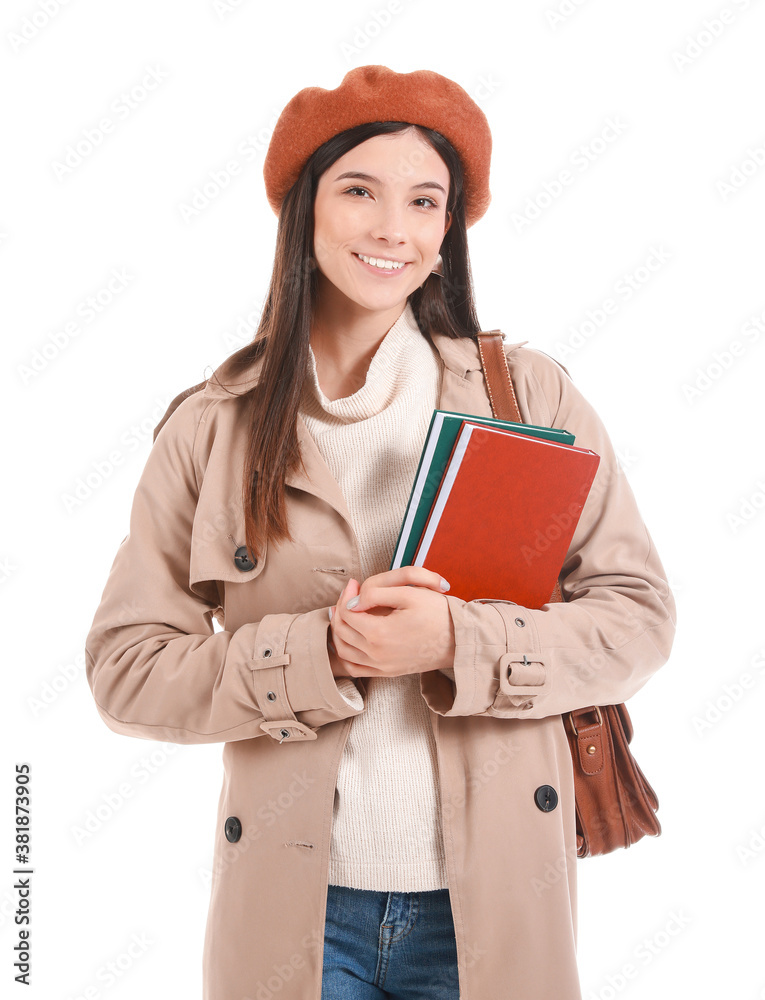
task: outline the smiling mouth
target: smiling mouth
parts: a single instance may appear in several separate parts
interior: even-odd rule
[[[381,273],[401,273],[409,266],[411,262],[394,261],[390,259],[382,258],[377,258],[353,252],[353,256],[366,266],[367,268],[371,268]]]

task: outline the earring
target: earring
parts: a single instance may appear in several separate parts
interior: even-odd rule
[[[443,260],[440,252],[436,260],[434,268],[430,273],[443,277],[444,273],[443,268]]]

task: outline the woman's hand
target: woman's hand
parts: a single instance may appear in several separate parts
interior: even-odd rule
[[[422,567],[406,566],[369,577],[360,587],[356,580],[350,580],[332,611],[331,625],[332,643],[347,676],[396,676],[453,666],[455,648],[453,625],[439,575]],[[345,604],[358,595],[357,606],[349,610]]]

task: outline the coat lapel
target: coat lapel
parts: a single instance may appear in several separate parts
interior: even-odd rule
[[[438,409],[491,418],[492,411],[485,385],[477,342],[473,337],[455,338],[436,332],[431,335],[425,334],[438,352],[444,367]],[[327,502],[351,525],[351,516],[340,487],[300,415],[298,415],[296,428],[300,450],[305,469],[291,472],[285,480],[286,484],[314,495]],[[249,344],[222,362],[205,385],[203,395],[212,398],[224,398],[245,393],[258,383],[260,360],[254,362],[239,373],[235,382],[232,377],[233,367],[249,348]],[[523,341],[509,346],[512,351],[527,341]],[[219,383],[227,384],[226,390]]]

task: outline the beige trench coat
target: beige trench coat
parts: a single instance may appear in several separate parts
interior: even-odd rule
[[[136,490],[127,534],[118,549],[86,642],[87,677],[105,725],[117,733],[180,744],[223,742],[224,776],[214,835],[214,867],[203,960],[204,1000],[320,1000],[329,852],[336,774],[353,719],[359,712],[339,692],[327,655],[328,612],[351,576],[361,580],[358,544],[343,495],[301,419],[297,429],[308,475],[288,478],[287,505],[295,543],[269,547],[251,570],[242,571],[233,558],[244,537],[239,488],[245,437],[238,394],[257,380],[257,361],[232,397],[208,381],[175,397],[162,421]],[[560,578],[566,602],[530,611],[490,594],[468,603],[446,594],[456,639],[453,680],[440,669],[418,675],[437,744],[441,815],[458,955],[461,1000],[577,1000],[581,995],[576,962],[576,851],[572,765],[561,712],[628,700],[668,658],[675,631],[675,606],[663,568],[601,420],[558,363],[539,351],[505,343],[523,421],[566,428],[602,459]],[[476,341],[429,336],[445,367],[439,408],[491,417]],[[535,790],[550,784],[560,796],[557,808],[543,812],[535,803]],[[227,381],[229,358],[216,373]],[[365,696],[364,678],[352,681]]]

